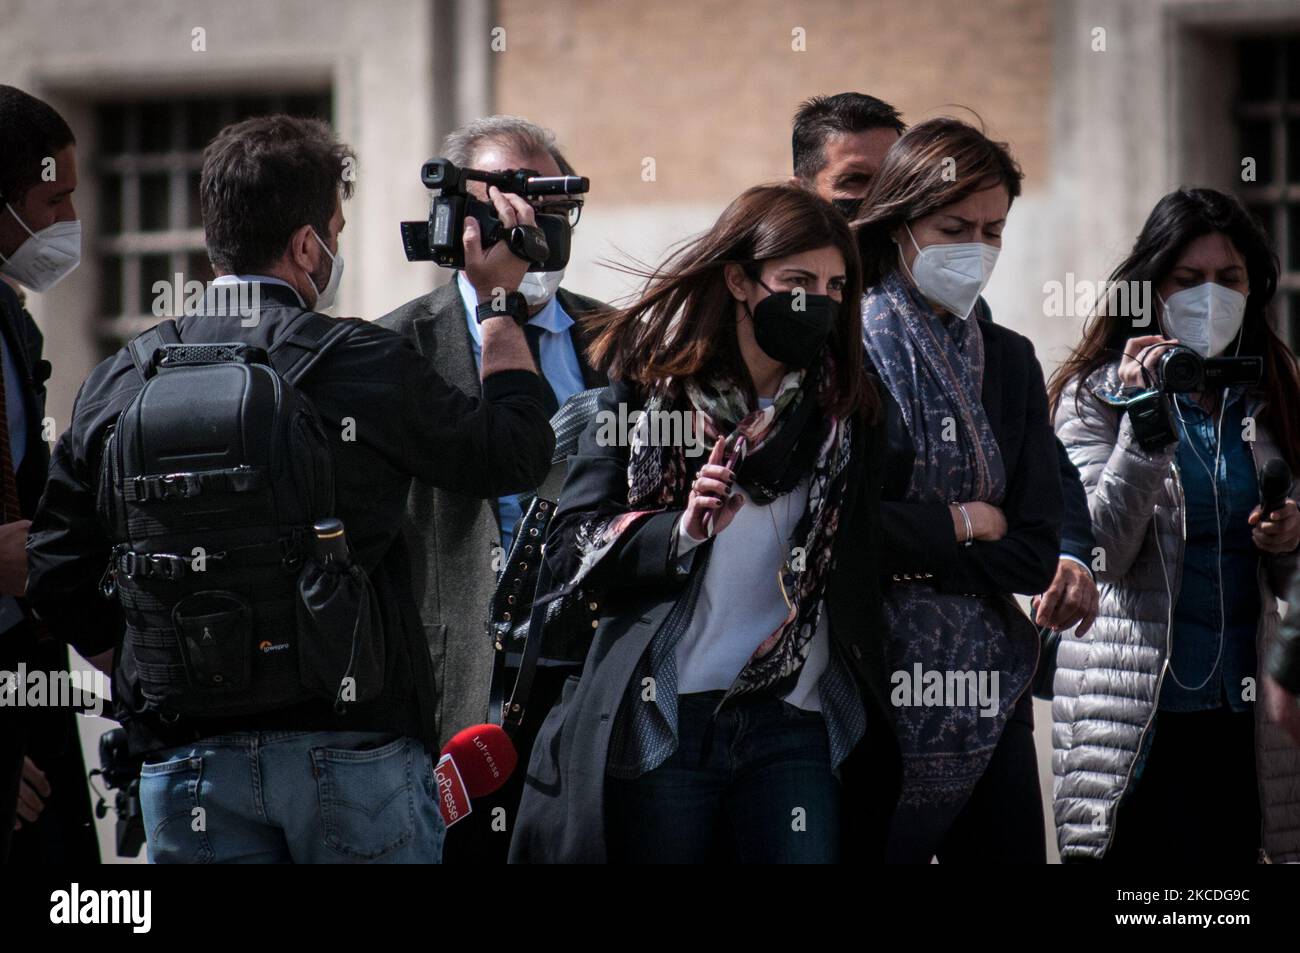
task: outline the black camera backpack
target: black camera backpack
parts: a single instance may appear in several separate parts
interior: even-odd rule
[[[322,356],[347,337],[359,324],[304,311],[287,326],[268,351],[243,343],[184,344],[170,319],[137,337],[128,348],[145,385],[123,410],[105,442],[96,503],[115,543],[103,593],[116,591],[127,622],[122,647],[125,670],[134,671],[147,708],[165,717],[227,717],[271,711],[316,698],[365,702],[378,693],[383,670],[382,634],[368,579],[348,560],[316,559],[313,523],[335,515],[333,453],[314,406],[296,386]],[[339,695],[342,679],[348,680],[350,693]]]

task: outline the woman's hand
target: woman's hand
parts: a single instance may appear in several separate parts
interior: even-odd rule
[[[1179,343],[1176,339],[1165,338],[1160,335],[1150,335],[1131,338],[1127,343],[1119,370],[1119,379],[1124,385],[1144,389],[1149,386],[1141,368],[1146,368],[1152,380],[1156,379],[1157,365],[1161,355],[1171,347]],[[1138,354],[1142,354],[1140,365],[1138,359]]]
[[[1281,508],[1272,512],[1264,519],[1260,507],[1256,507],[1249,517],[1249,524],[1253,527],[1252,538],[1257,548],[1265,552],[1277,554],[1291,553],[1300,543],[1300,514],[1295,500],[1288,498]]]
[[[996,541],[1002,539],[1008,528],[1005,516],[1000,508],[981,501],[973,501],[959,504],[964,507],[971,526],[971,540]],[[967,542],[966,523],[963,518],[958,504],[950,504],[950,511],[953,517],[955,534],[959,543]]]
[[[683,519],[686,532],[694,539],[702,541],[724,530],[744,503],[744,497],[738,494],[730,495],[735,476],[732,470],[722,465],[726,438],[719,437],[713,448],[708,461],[702,466],[692,485]],[[705,515],[712,513],[710,520],[706,525]]]

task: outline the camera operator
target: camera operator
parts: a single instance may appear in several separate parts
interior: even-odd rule
[[[178,642],[181,633],[137,631],[150,603],[135,601],[126,613],[97,594],[102,580],[115,584],[120,597],[146,591],[134,578],[139,570],[174,558],[149,552],[124,562],[96,508],[105,437],[140,390],[186,370],[160,371],[145,385],[134,351],[126,347],[94,369],[78,396],[71,426],[55,446],[48,487],[30,527],[30,595],[37,610],[57,634],[95,651],[116,649],[115,714],[127,730],[133,753],[145,755],[139,792],[152,862],[437,862],[445,833],[433,785],[435,684],[410,587],[409,561],[398,527],[413,478],[470,496],[492,496],[533,486],[547,471],[553,443],[524,334],[506,312],[483,315],[483,397],[467,397],[402,337],[366,322],[312,316],[330,307],[341,276],[342,199],[351,197],[351,154],[322,122],[271,115],[224,128],[205,150],[200,190],[207,251],[222,285],[251,285],[261,303],[252,315],[220,307],[220,295],[210,293],[200,313],[176,318],[182,344],[245,343],[275,355],[287,347],[307,351],[316,361],[296,386],[314,405],[332,460],[335,507],[382,622],[384,655],[376,697],[346,705],[324,699],[240,715],[178,714],[145,691],[181,665],[144,664],[143,653]],[[467,268],[476,287],[514,289],[527,266],[502,242],[483,254],[473,225],[464,230]],[[236,517],[266,498],[262,493],[233,508],[220,470],[166,476],[188,478],[183,493],[163,491],[162,500],[199,494],[204,509]],[[258,585],[279,584],[301,559],[289,548],[245,587],[253,621],[275,615],[257,600]],[[523,201],[493,191],[490,198],[504,222],[532,226],[533,210]],[[214,588],[257,561],[233,551],[209,573]],[[246,660],[256,651],[239,629],[211,627]],[[199,649],[187,649],[180,690]],[[303,343],[304,329],[323,327],[322,337]],[[197,446],[177,449],[183,460],[206,452]],[[147,517],[137,516],[132,531],[145,534]],[[190,571],[171,562],[165,578]],[[159,409],[132,404],[138,418]],[[265,654],[279,648],[269,640],[256,647]],[[298,665],[310,644],[298,639]],[[252,680],[257,693],[268,691],[268,682]],[[212,637],[202,617],[202,640]]]
[[[1300,861],[1300,746],[1256,711],[1256,692],[1270,706],[1278,687],[1261,669],[1279,628],[1277,602],[1296,563],[1300,523],[1287,474],[1267,513],[1260,471],[1300,466],[1300,388],[1294,356],[1269,325],[1265,311],[1278,283],[1277,260],[1262,230],[1234,197],[1209,189],[1183,189],[1164,196],[1152,211],[1128,256],[1110,276],[1114,283],[1149,283],[1159,325],[1152,328],[1149,315],[1103,307],[1087,324],[1081,344],[1055,374],[1050,388],[1058,434],[1082,472],[1098,541],[1105,553],[1100,613],[1089,640],[1064,640],[1059,647],[1054,702],[1055,815],[1063,860],[1255,862],[1261,848],[1275,862]],[[1253,381],[1177,394],[1170,359],[1197,367],[1254,365]]]
[[[0,506],[0,671],[15,672],[20,661],[30,670],[52,673],[68,668],[67,647],[41,636],[23,597],[27,581],[26,541],[29,518],[36,509],[48,468],[49,449],[42,435],[48,362],[43,359],[43,336],[25,307],[25,292],[45,293],[76,267],[80,256],[80,225],[72,199],[77,183],[76,146],[72,130],[52,106],[12,86],[0,86],[0,351]],[[34,708],[0,705],[0,861],[8,855],[11,862],[98,862],[98,850],[74,712],[53,705]]]
[[[420,607],[438,682],[443,687],[438,732],[443,743],[461,729],[487,718],[494,649],[484,627],[503,555],[509,552],[514,531],[523,511],[525,496],[510,494],[488,501],[417,482],[411,487],[405,524],[413,561],[416,600]],[[547,411],[552,414],[573,393],[607,384],[606,375],[592,367],[585,355],[590,338],[583,319],[607,306],[561,287],[564,271],[528,272],[518,286],[527,300],[529,318],[525,331],[542,376]],[[452,282],[395,310],[377,322],[400,333],[439,368],[446,380],[469,396],[480,394],[481,343],[475,312],[485,293],[467,271],[457,271]],[[459,167],[491,172],[525,168],[546,176],[574,175],[551,131],[522,118],[500,115],[477,119],[447,136],[442,155]],[[494,807],[506,807],[510,825],[522,790],[522,768],[501,791],[476,803],[472,814],[448,833],[446,861],[505,862],[509,833],[491,829]],[[574,667],[548,663],[536,671],[528,718],[513,738],[525,764],[532,737]],[[538,214],[563,215],[575,225],[581,210],[581,198],[561,196],[533,198]],[[466,183],[471,196],[486,197],[482,182]],[[514,668],[506,670],[506,684],[513,684]]]
[[[851,92],[813,97],[802,104],[794,117],[792,140],[794,171],[793,180],[830,201],[852,221],[861,213],[863,201],[888,151],[906,128],[897,109],[873,96]],[[1090,566],[1095,545],[1083,489],[1077,471],[1059,442],[1057,448],[1065,506],[1060,555],[1051,586],[1034,600],[1037,624],[1061,631],[1077,625],[1076,635],[1085,634],[1097,612],[1097,592]],[[981,296],[975,305],[979,319],[992,321],[992,312]]]

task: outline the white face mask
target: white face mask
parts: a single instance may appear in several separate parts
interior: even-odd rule
[[[524,295],[526,301],[530,308],[538,307],[545,304],[557,293],[564,276],[564,268],[557,271],[541,272],[526,272],[517,290]]]
[[[1000,251],[998,247],[982,243],[929,244],[923,249],[918,246],[909,226],[905,226],[917,253],[909,273],[921,294],[963,319],[969,316],[979,296],[987,285]]]
[[[336,255],[330,252],[327,246],[313,228],[313,234],[331,261],[331,269],[329,278],[324,288],[318,290],[309,273],[307,279],[317,297],[313,310],[318,311],[326,311],[333,307],[344,269],[344,259],[341,252]]]
[[[77,267],[81,256],[81,222],[77,220],[56,222],[38,232],[33,232],[9,204],[5,203],[5,207],[30,236],[7,260],[0,254],[0,271],[36,293],[48,291]]]
[[[1212,282],[1205,283],[1180,291],[1163,301],[1165,332],[1202,357],[1220,356],[1242,328],[1247,297],[1239,292]]]

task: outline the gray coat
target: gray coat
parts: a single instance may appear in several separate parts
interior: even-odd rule
[[[501,559],[495,557],[501,540],[495,500],[475,498],[417,482],[412,483],[403,530],[411,556],[413,589],[432,660],[437,689],[438,708],[436,715],[440,744],[445,744],[459,729],[486,721],[494,649],[486,624]],[[444,380],[473,397],[482,393],[464,308],[455,280],[427,295],[414,299],[375,322],[412,340],[419,351],[429,357]],[[571,333],[586,387],[604,386],[606,377],[590,367],[584,353],[587,340],[580,316],[607,307],[599,302],[561,289],[557,295],[560,305],[575,321]]]
[[[1179,593],[1185,541],[1184,499],[1176,458],[1176,445],[1151,454],[1136,444],[1129,420],[1084,389],[1076,406],[1076,384],[1064,391],[1056,415],[1056,431],[1078,467],[1088,495],[1095,536],[1106,563],[1097,567],[1101,603],[1096,623],[1084,638],[1062,635],[1054,680],[1053,731],[1054,812],[1061,858],[1101,858],[1112,841],[1116,807],[1132,785],[1135,761],[1155,718],[1161,683],[1167,669],[1173,608]],[[1266,718],[1262,705],[1255,706],[1257,762],[1263,812],[1263,847],[1273,862],[1300,861],[1300,748]],[[1263,557],[1259,577],[1261,612],[1256,637],[1260,660],[1277,632],[1279,620],[1276,595],[1284,592],[1296,555]],[[1257,468],[1279,453],[1271,435],[1259,427],[1251,446]],[[1104,392],[1117,389],[1117,361],[1097,372],[1093,379]],[[1247,411],[1253,417],[1260,408],[1257,400]]]

